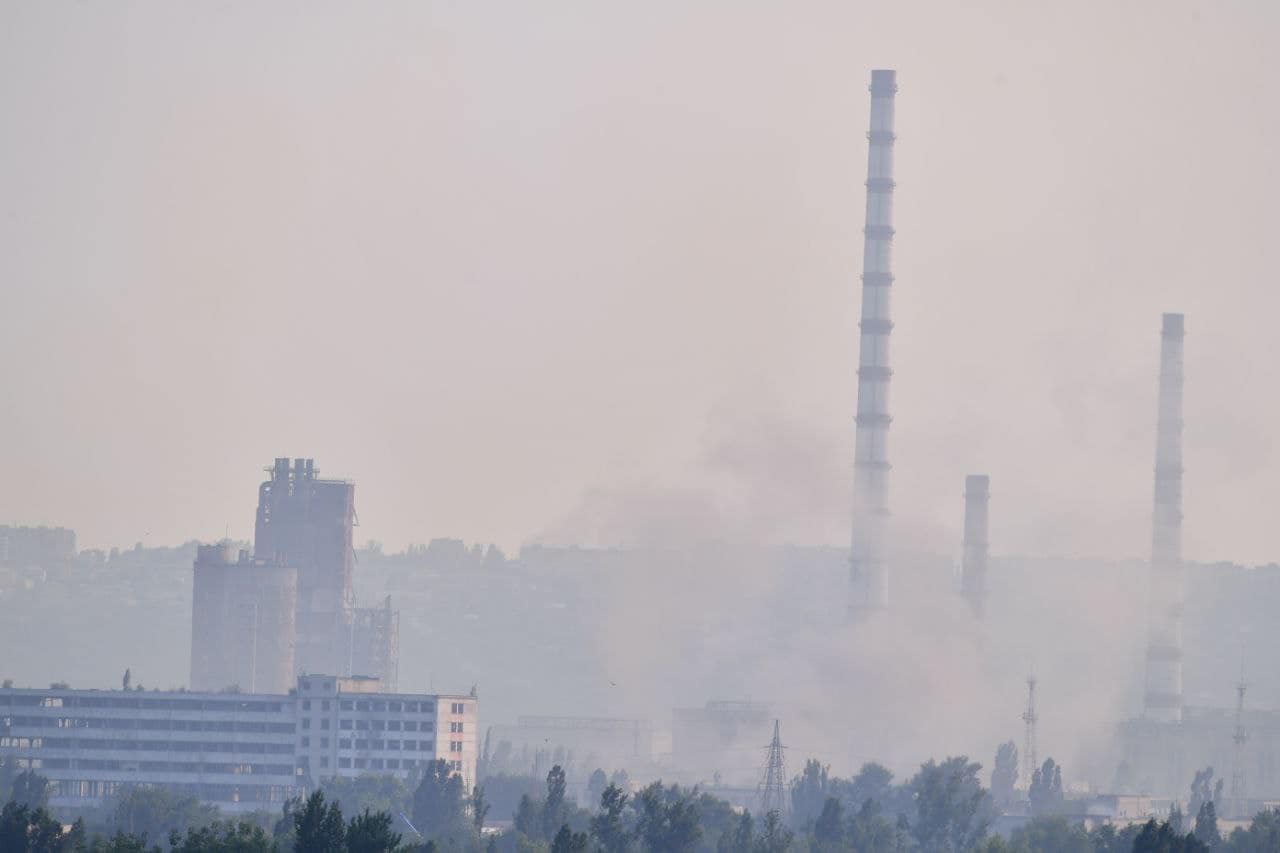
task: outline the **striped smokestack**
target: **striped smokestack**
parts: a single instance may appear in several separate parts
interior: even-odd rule
[[[1163,722],[1180,722],[1182,718],[1182,644],[1181,632],[1183,593],[1182,534],[1182,427],[1184,317],[1180,314],[1164,314],[1162,327],[1155,474],[1149,627],[1144,704],[1146,718]]]
[[[873,70],[871,78],[871,102],[862,295],[859,356],[851,561],[852,589],[851,611],[856,615],[888,606],[888,576],[885,558],[886,530],[888,518],[888,472],[887,441],[889,425],[888,393],[891,374],[889,365],[890,313],[892,221],[894,120],[896,72],[892,70]]]

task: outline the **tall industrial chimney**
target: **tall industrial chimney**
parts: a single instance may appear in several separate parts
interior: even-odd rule
[[[981,617],[985,610],[987,565],[989,556],[988,529],[989,475],[967,475],[965,481],[965,500],[964,537],[962,563],[961,592],[976,615]]]
[[[1182,314],[1164,314],[1162,327],[1155,474],[1149,627],[1144,704],[1146,718],[1162,722],[1180,722],[1182,718],[1182,645],[1183,569],[1181,544],[1182,501],[1183,357],[1184,319]]]
[[[852,590],[851,611],[856,615],[888,606],[888,577],[884,551],[888,516],[888,476],[887,441],[889,425],[888,392],[891,373],[889,365],[890,311],[892,222],[894,117],[897,72],[890,70],[872,70],[871,100],[865,234],[859,357],[851,560]]]

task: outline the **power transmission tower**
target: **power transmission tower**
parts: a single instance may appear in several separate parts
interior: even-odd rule
[[[780,818],[785,818],[789,812],[789,798],[787,794],[787,779],[784,755],[785,747],[781,744],[779,721],[775,720],[772,742],[767,748],[768,752],[757,793],[760,805],[760,815],[763,816],[772,811],[777,812]]]
[[[1244,746],[1248,739],[1243,720],[1244,702],[1247,685],[1244,679],[1244,669],[1242,663],[1240,680],[1236,687],[1237,697],[1235,728],[1233,739],[1234,746],[1233,771],[1231,785],[1231,796],[1234,812],[1233,816],[1242,816],[1248,814],[1246,801],[1247,793],[1244,760]]]
[[[1028,695],[1026,710],[1022,716],[1025,726],[1023,757],[1023,775],[1029,787],[1034,773],[1038,768],[1036,724],[1039,718],[1035,706],[1035,691],[1037,682],[1034,676],[1027,677]]]

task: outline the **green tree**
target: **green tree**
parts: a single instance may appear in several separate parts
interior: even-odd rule
[[[921,767],[909,786],[914,798],[916,817],[911,824],[912,834],[923,853],[947,853],[969,849],[984,837],[993,818],[993,808],[989,794],[982,787],[977,776],[982,766],[960,756],[949,758],[940,764],[931,760]]]
[[[808,827],[817,819],[832,791],[832,786],[828,767],[813,759],[809,759],[805,764],[802,773],[791,782],[790,791],[793,821],[796,826]]]
[[[490,806],[485,797],[485,789],[480,786],[474,786],[469,801],[472,825],[477,837],[481,835],[485,821],[490,810]]]
[[[277,853],[278,848],[275,842],[261,827],[245,822],[233,823],[216,823],[197,828],[189,828],[184,835],[174,832],[169,837],[170,853]]]
[[[744,811],[730,830],[722,833],[717,842],[717,853],[737,853],[754,850],[757,838],[754,829],[754,822],[750,812]]]
[[[159,853],[159,846],[148,848],[146,844],[146,839],[142,836],[118,831],[107,839],[95,838],[88,847],[89,853]]]
[[[445,760],[439,759],[429,766],[414,794],[413,803],[413,822],[424,837],[438,840],[451,839],[461,840],[470,834],[470,826],[465,814],[464,790],[461,776],[452,772]]]
[[[1047,758],[1042,767],[1034,771],[1028,792],[1031,811],[1035,816],[1052,814],[1061,810],[1065,797],[1061,775],[1061,769],[1052,758]]]
[[[1133,853],[1208,853],[1208,848],[1191,833],[1182,836],[1168,821],[1158,824],[1152,819],[1143,826],[1134,840]]]
[[[1248,828],[1237,828],[1228,839],[1225,849],[1231,853],[1271,853],[1280,849],[1280,811],[1266,810],[1255,815]]]
[[[59,853],[62,849],[62,826],[42,807],[33,808],[24,803],[9,801],[0,812],[0,850],[4,853]]]
[[[778,812],[771,809],[765,816],[760,836],[755,846],[756,853],[786,853],[793,839],[793,833],[785,827]]]
[[[392,816],[385,811],[375,812],[367,810],[352,818],[346,829],[346,846],[348,853],[391,853],[400,847],[401,836],[392,830]]]
[[[827,797],[823,805],[822,810],[814,823],[813,834],[815,850],[824,851],[834,851],[842,849],[845,844],[844,810],[839,800],[834,797]]]
[[[567,824],[563,824],[553,838],[550,849],[551,853],[585,853],[589,848],[589,839],[587,833],[574,833]]]
[[[888,853],[904,849],[906,845],[906,834],[908,827],[905,816],[901,816],[898,825],[892,823],[882,815],[882,808],[880,802],[868,797],[855,815],[850,819],[846,835],[850,847],[860,853]]]
[[[167,839],[172,832],[184,833],[187,829],[203,826],[217,821],[220,815],[217,809],[203,804],[193,796],[175,793],[155,786],[138,785],[126,788],[106,803],[106,810],[109,815],[108,828],[118,833],[152,839]]]
[[[631,842],[631,837],[624,823],[624,814],[629,798],[628,794],[616,785],[609,784],[600,796],[600,811],[590,820],[590,833],[605,853],[625,853]]]
[[[597,768],[589,777],[587,785],[587,790],[589,798],[591,802],[599,802],[605,790],[609,784],[608,778],[603,769]]]
[[[1218,828],[1215,804],[1213,800],[1208,800],[1201,805],[1196,817],[1194,831],[1195,837],[1211,849],[1221,845],[1222,839]]]
[[[1029,823],[1013,832],[1010,839],[1010,846],[1015,850],[1035,851],[1035,853],[1095,853],[1095,845],[1089,834],[1083,827],[1072,823],[1062,816],[1045,816],[1033,818]]]
[[[295,849],[296,853],[346,853],[346,827],[340,807],[335,803],[326,805],[323,793],[318,790],[310,795],[301,809],[293,813],[294,825]]]
[[[321,782],[319,788],[324,794],[327,802],[336,803],[345,814],[357,815],[367,810],[374,812],[384,811],[394,814],[410,809],[411,792],[405,782],[392,773],[380,774],[364,774],[354,778],[335,776]]]
[[[50,783],[48,779],[30,768],[17,774],[13,779],[9,799],[33,810],[45,807],[48,803]]]
[[[558,834],[558,830],[566,821],[566,805],[565,801],[567,786],[566,774],[558,763],[548,773],[546,780],[546,796],[541,809],[541,839],[551,839]]]
[[[1018,752],[1016,744],[1012,741],[1008,741],[999,746],[995,757],[991,780],[991,794],[996,805],[1002,808],[1006,807],[1013,801],[1018,775]]]
[[[637,819],[636,834],[650,853],[684,853],[695,850],[702,834],[698,809],[693,797],[675,786],[665,790],[660,782],[655,782],[641,791],[637,798]]]

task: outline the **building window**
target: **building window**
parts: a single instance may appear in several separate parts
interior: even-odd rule
[[[322,756],[320,759],[320,768],[328,768],[329,764],[329,760],[327,756]]]
[[[351,759],[346,757],[339,757],[338,764],[339,768],[344,768],[349,769],[351,766]]]
[[[450,722],[450,733],[463,733],[463,722]]]
[[[386,745],[385,741],[381,740],[372,740],[372,749],[377,750],[382,750],[386,749]]]
[[[401,712],[402,708],[402,703],[397,701],[395,702],[388,702],[388,709],[393,712]]]
[[[340,729],[345,730],[352,730],[352,721],[349,719],[341,719],[340,722]]]
[[[330,700],[322,700],[321,706],[323,711],[330,711]]]
[[[311,700],[304,700],[302,703],[302,710],[311,710]]]
[[[395,759],[387,759],[386,762],[386,768],[394,770],[399,768],[399,760]]]
[[[352,702],[348,700],[343,700],[340,704],[341,710],[352,710],[353,706]]]
[[[419,751],[431,751],[433,748],[433,742],[428,740],[419,741]]]
[[[367,720],[360,719],[356,721],[356,730],[368,730],[369,726]]]
[[[417,747],[417,742],[412,740],[407,740],[403,742],[403,749],[408,750],[415,750]]]
[[[369,740],[357,739],[355,742],[355,748],[358,750],[368,750],[369,746]]]
[[[381,720],[372,720],[372,726],[373,730],[377,731],[381,731],[385,730],[386,726],[385,722]]]
[[[395,731],[401,731],[401,722],[397,720],[392,720],[387,722],[387,726],[388,730]]]
[[[454,771],[461,772],[462,770],[462,761],[455,761],[451,763],[451,767]]]
[[[384,763],[383,759],[376,759],[372,759],[370,763],[371,769],[379,770],[384,769]]]
[[[356,704],[356,710],[361,711],[370,711],[370,703],[366,701],[358,701]]]
[[[367,759],[363,758],[356,758],[354,762],[354,766],[359,769],[367,768]]]
[[[400,741],[396,740],[388,740],[386,743],[386,749],[391,750],[398,750],[402,747]]]
[[[310,738],[305,736],[301,738],[301,746],[305,748],[310,746]]]
[[[414,702],[409,702],[405,704],[405,712],[416,713],[418,712],[418,703]]]
[[[328,730],[330,727],[330,720],[327,718],[321,718],[321,729]]]
[[[339,739],[339,749],[352,749],[352,741],[349,739]]]
[[[463,744],[459,741],[450,741],[450,752],[461,752]]]
[[[417,766],[417,761],[413,759],[403,759],[402,762],[404,769],[412,769]]]
[[[418,725],[416,721],[406,721],[402,724],[405,731],[417,731]]]
[[[311,688],[310,681],[303,679],[300,683],[301,688],[305,691],[309,691]]]
[[[372,702],[372,710],[378,712],[386,712],[386,704],[383,702]]]
[[[321,747],[327,749],[330,745],[330,739],[327,737],[322,738],[320,743]]]
[[[302,723],[302,729],[307,730],[311,729],[311,722],[310,718],[303,718]]]

